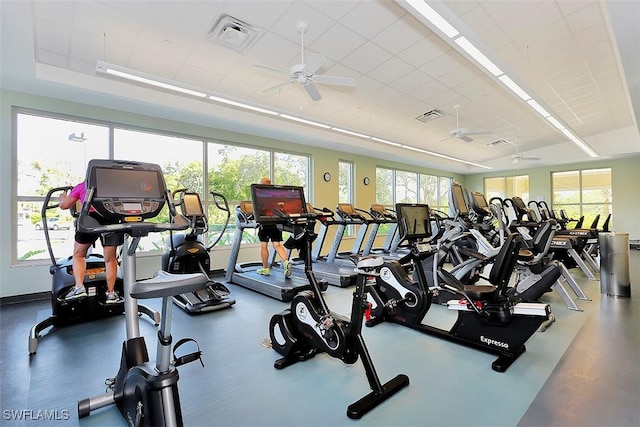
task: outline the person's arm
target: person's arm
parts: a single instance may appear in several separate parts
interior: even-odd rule
[[[78,199],[78,198],[68,194],[65,192],[60,195],[59,200],[59,207],[62,209],[69,209],[75,204]]]

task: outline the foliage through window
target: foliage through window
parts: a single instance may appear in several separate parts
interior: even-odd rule
[[[590,227],[599,214],[599,226],[602,225],[608,215],[612,213],[612,181],[610,168],[597,169],[557,172],[552,172],[552,187],[553,191],[552,202],[552,207],[557,213],[562,209],[569,218],[577,220],[584,216],[583,227]]]
[[[71,186],[83,181],[89,160],[95,158],[109,159],[112,151],[114,159],[142,161],[159,164],[163,170],[168,188],[172,191],[183,188],[199,193],[209,220],[208,242],[213,242],[224,227],[228,212],[216,206],[211,191],[221,194],[228,200],[230,211],[229,226],[217,245],[231,245],[235,223],[233,210],[239,201],[250,199],[249,185],[265,176],[270,177],[275,184],[299,185],[308,190],[309,156],[236,146],[219,141],[208,141],[184,135],[173,135],[147,130],[126,129],[116,124],[106,124],[75,118],[29,111],[16,111],[17,173],[16,213],[17,239],[14,258],[19,261],[49,259],[42,231],[35,226],[41,224],[41,210],[45,195],[51,187]],[[58,257],[72,254],[74,230],[61,228],[50,232],[54,252]],[[166,237],[157,233],[142,240],[140,248],[146,251],[163,251]],[[52,209],[47,212],[48,217],[58,218],[62,225],[72,220],[67,211]],[[164,209],[157,221],[167,220],[168,212]],[[257,236],[246,236],[249,241],[257,241]]]

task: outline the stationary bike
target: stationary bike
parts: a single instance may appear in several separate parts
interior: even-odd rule
[[[397,204],[398,229],[403,239],[409,241],[411,249],[409,257],[418,279],[414,280],[397,261],[386,261],[380,266],[375,285],[367,288],[372,305],[366,325],[374,326],[385,321],[396,323],[433,336],[499,356],[492,364],[492,369],[503,373],[525,350],[525,343],[549,317],[551,312],[548,304],[523,302],[519,299],[508,295],[507,286],[522,243],[520,236],[513,234],[508,236],[495,259],[488,279],[491,285],[464,285],[452,274],[442,269],[437,270],[439,285],[458,297],[447,302],[448,309],[457,311],[458,319],[449,331],[422,323],[431,305],[432,295],[423,266],[424,259],[433,257],[435,253],[428,244],[420,243],[431,236],[429,206],[422,204]]]
[[[167,190],[160,166],[148,163],[93,159],[89,163],[86,179],[87,193],[78,221],[78,230],[89,233],[118,232],[126,233],[123,247],[123,263],[125,319],[127,339],[123,344],[119,370],[115,378],[107,380],[109,391],[97,397],[84,399],[78,402],[78,414],[80,418],[90,415],[91,411],[113,404],[117,406],[127,423],[132,426],[182,426],[183,422],[177,384],[179,376],[176,367],[197,360],[202,363],[200,350],[197,342],[190,338],[179,340],[173,348],[173,360],[171,360],[171,337],[172,297],[177,294],[196,291],[206,286],[208,277],[202,273],[188,274],[171,274],[159,270],[152,279],[136,281],[136,250],[139,240],[150,233],[172,230],[183,230],[189,227],[188,219],[177,213]],[[137,299],[162,298],[162,318],[158,334],[157,355],[155,366],[150,363],[145,340],[140,334],[137,312]],[[166,202],[172,219],[170,223],[143,222],[148,218],[156,217],[161,211]],[[176,356],[176,350],[183,345],[191,342],[197,346],[197,350],[182,356]],[[101,217],[114,224],[101,225],[95,217],[88,215],[91,205]]]
[[[189,233],[177,234],[170,232],[168,239],[168,244],[162,256],[162,270],[172,273],[196,273],[201,272],[209,276],[210,272],[210,251],[218,243],[225,233],[230,217],[230,211],[227,200],[223,195],[214,192],[210,193],[218,210],[226,213],[225,223],[215,240],[208,247],[203,243],[202,236],[209,230],[207,217],[204,213],[199,195],[186,189],[180,189],[173,192],[172,198],[176,206],[180,208],[181,212],[190,222]],[[195,292],[176,295],[173,302],[189,314],[197,314],[220,310],[231,307],[236,301],[230,295],[230,290],[222,283],[210,280],[206,287]]]
[[[314,213],[303,213],[293,216],[274,209],[274,213],[286,221],[285,229],[291,232],[292,239],[287,245],[297,248],[300,252],[305,264],[305,273],[311,285],[311,290],[298,293],[291,302],[291,307],[273,316],[269,326],[272,348],[284,357],[274,363],[275,368],[282,369],[295,363],[307,360],[322,352],[339,359],[348,364],[354,364],[361,357],[372,392],[347,407],[347,417],[357,420],[409,384],[409,378],[403,374],[398,375],[383,385],[377,374],[361,333],[364,311],[366,306],[365,291],[375,280],[375,270],[382,264],[382,258],[373,256],[358,259],[356,254],[358,278],[354,292],[350,319],[331,312],[324,299],[312,270],[311,244],[315,238],[314,226],[318,215]]]

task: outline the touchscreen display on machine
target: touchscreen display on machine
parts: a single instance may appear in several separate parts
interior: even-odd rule
[[[431,237],[431,228],[429,206],[425,204],[396,204],[396,212],[398,219],[398,226],[400,227],[401,235],[406,235],[406,238],[412,240]]]
[[[97,168],[95,171],[96,187],[96,197],[100,198],[123,199],[159,199],[163,197],[161,185],[156,171],[128,169]]]
[[[307,213],[303,187],[293,186],[272,186],[266,185],[254,184],[251,186],[252,200],[256,222],[278,222],[283,221],[274,213],[274,209],[293,216]]]
[[[182,206],[183,214],[186,216],[202,216],[204,215],[201,204],[200,199],[198,194],[194,193],[185,193],[182,202],[183,202]]]

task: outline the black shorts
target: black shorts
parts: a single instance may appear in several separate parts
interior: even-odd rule
[[[82,244],[92,244],[99,238],[100,238],[102,246],[121,246],[124,242],[124,234],[121,232],[111,232],[99,234],[87,233],[81,232],[76,230],[75,237],[75,242]],[[112,223],[103,221],[99,215],[95,214],[90,214],[91,216],[99,221],[101,225],[107,225]]]
[[[267,242],[270,240],[273,242],[280,242],[283,240],[282,231],[273,225],[263,225],[259,227],[258,235],[260,242]]]

